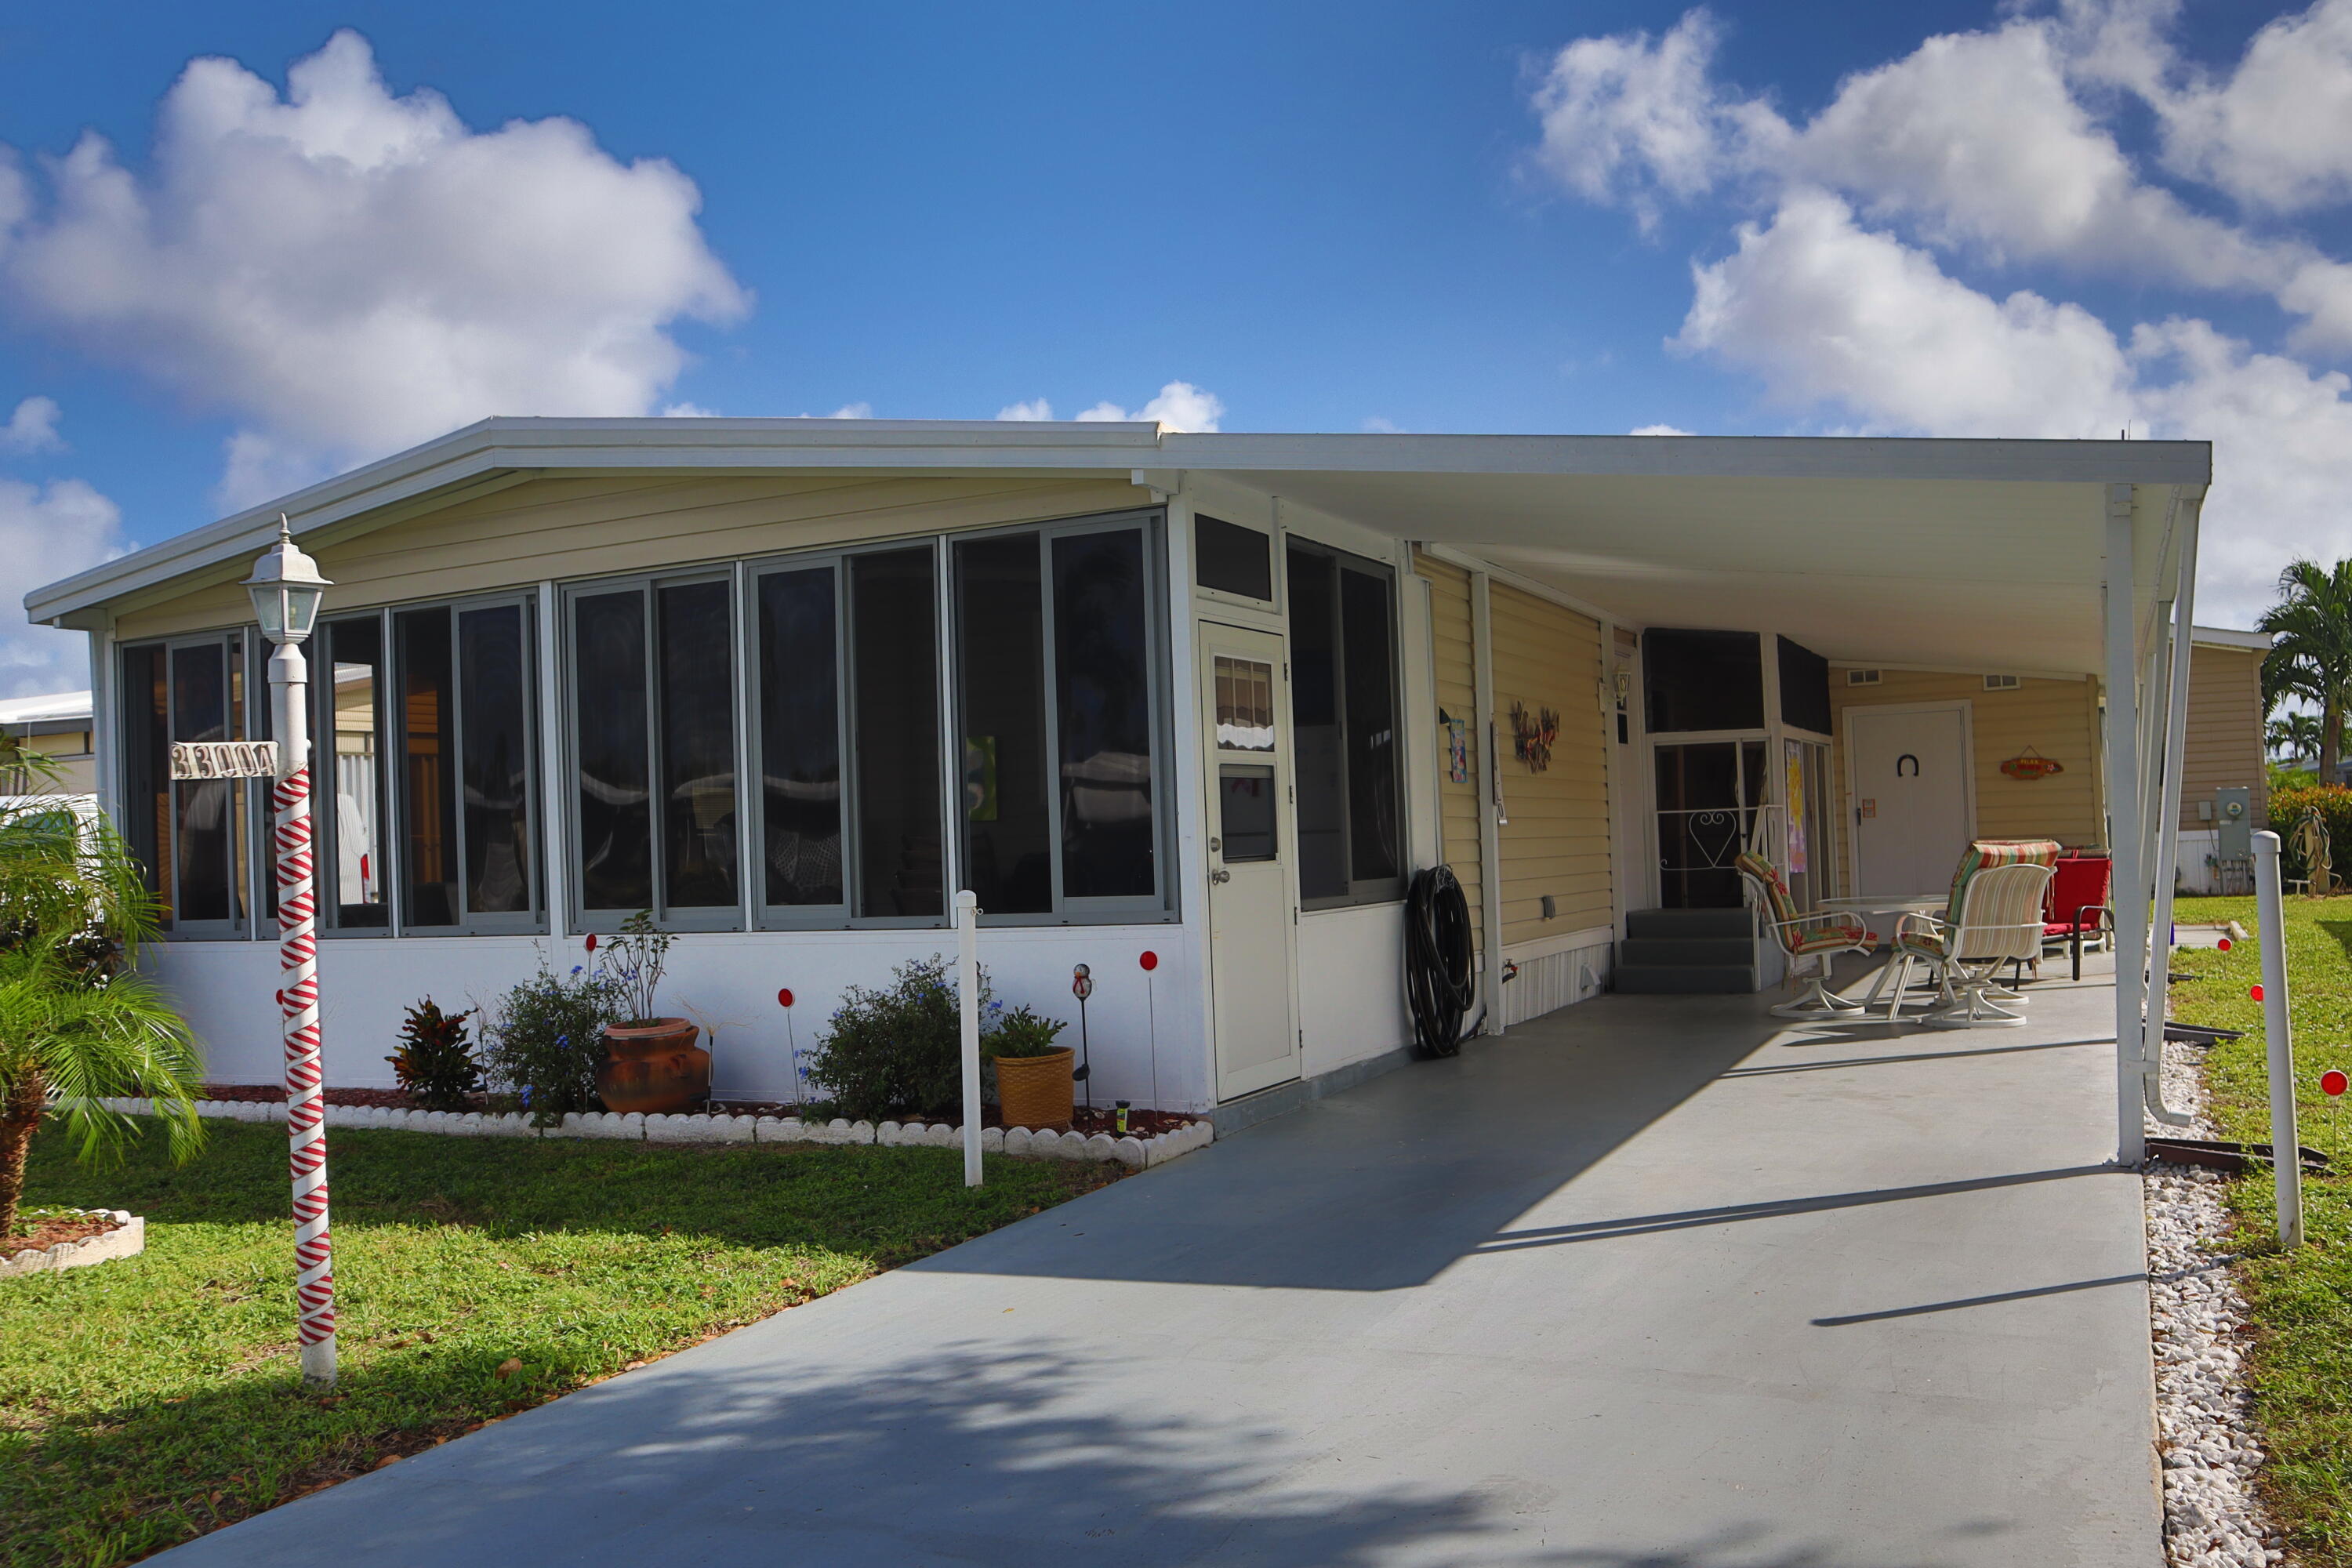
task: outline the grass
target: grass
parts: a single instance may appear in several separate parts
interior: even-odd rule
[[[2273,1185],[2268,1169],[2228,1185],[2228,1202],[2247,1258],[2241,1270],[2256,1331],[2249,1370],[2267,1452],[2262,1485],[2301,1563],[2352,1568],[2352,1126],[2339,1152],[2336,1117],[2352,1117],[2352,1106],[2332,1110],[2318,1079],[2331,1067],[2352,1072],[2352,896],[2320,900],[2288,897],[2284,909],[2301,1142],[2338,1156],[2339,1175],[2304,1179],[2307,1247],[2289,1256],[2276,1247]],[[2215,1121],[2223,1137],[2268,1142],[2268,1084],[2262,1009],[2247,990],[2260,980],[2258,942],[2249,940],[2227,953],[2181,949],[2172,969],[2200,977],[2173,986],[2174,1016],[2183,1021],[2247,1030],[2246,1038],[2214,1049],[2207,1065]],[[2179,902],[2180,921],[2235,920],[2252,932],[2256,919],[2252,899],[2192,899]]]
[[[1114,1179],[1117,1167],[989,1157],[985,1186],[962,1187],[960,1151],[862,1147],[688,1148],[339,1130],[331,1136],[341,1381],[330,1397],[302,1393],[291,1332],[293,1277],[284,1134],[276,1125],[213,1122],[204,1153],[174,1168],[151,1134],[122,1166],[79,1167],[55,1131],[35,1139],[27,1202],[125,1208],[146,1216],[147,1251],[133,1259],[0,1283],[0,1564],[125,1563],[1026,1215]]]

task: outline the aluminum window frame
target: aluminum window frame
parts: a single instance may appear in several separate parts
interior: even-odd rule
[[[578,709],[581,694],[575,657],[578,600],[635,591],[638,596],[644,621],[646,655],[641,674],[646,723],[647,816],[651,918],[662,930],[677,932],[727,932],[746,930],[752,892],[746,887],[742,840],[746,814],[742,689],[743,574],[730,562],[660,572],[624,574],[559,584],[560,622],[556,647],[562,657],[561,727],[565,771],[574,784],[562,796],[566,915],[572,932],[613,934],[637,910],[587,906],[584,901],[577,781],[580,776]],[[660,658],[658,595],[662,588],[711,583],[726,584],[728,605],[737,623],[728,642],[737,666],[729,672],[736,690],[730,706],[737,720],[734,741],[738,897],[732,905],[673,908],[668,905],[662,787],[663,743],[658,678]]]
[[[395,832],[385,840],[394,846],[389,889],[393,933],[403,936],[543,935],[548,931],[545,856],[551,837],[544,821],[543,760],[540,757],[535,589],[528,587],[488,594],[385,605],[384,658],[392,695],[400,691],[404,678],[394,622],[398,614],[441,609],[449,611],[451,690],[447,725],[453,763],[448,771],[455,795],[453,865],[460,920],[455,923],[425,925],[410,920],[407,907],[408,805],[404,770],[393,783],[390,816]],[[467,829],[463,791],[467,672],[461,655],[461,617],[467,612],[509,606],[520,610],[520,683],[524,702],[526,796],[534,810],[531,843],[537,852],[528,879],[532,907],[527,911],[472,911],[466,879]],[[388,700],[390,754],[404,760],[407,754],[406,703]]]
[[[1402,606],[1401,584],[1404,577],[1395,563],[1328,543],[1309,534],[1286,529],[1278,537],[1286,660],[1295,664],[1296,621],[1291,612],[1292,575],[1287,565],[1292,548],[1334,562],[1332,610],[1334,642],[1334,715],[1342,733],[1339,797],[1341,840],[1347,856],[1349,891],[1299,899],[1303,914],[1401,901],[1405,896],[1412,854],[1409,839],[1411,813],[1405,773]],[[1348,670],[1346,658],[1347,619],[1339,575],[1351,570],[1381,579],[1386,584],[1391,756],[1394,795],[1397,804],[1397,841],[1393,847],[1398,871],[1393,877],[1363,879],[1354,876],[1354,803],[1346,767]],[[1296,700],[1294,694],[1291,721],[1294,776],[1297,769]]]
[[[737,656],[744,675],[738,684],[740,710],[746,715],[739,739],[739,797],[751,802],[745,841],[751,852],[743,887],[753,929],[763,931],[844,930],[859,923],[851,917],[857,879],[858,846],[852,821],[855,806],[854,755],[849,734],[852,710],[847,560],[859,550],[828,549],[751,558],[737,563],[739,614]],[[830,573],[833,595],[834,683],[842,897],[830,904],[771,904],[766,898],[767,847],[763,751],[766,669],[760,652],[759,584],[764,576],[823,569]],[[895,918],[875,923],[891,927],[919,923]],[[898,541],[889,547],[906,549],[911,542]]]
[[[189,921],[179,914],[178,855],[151,868],[158,890],[167,899],[173,912],[161,936],[167,941],[258,941],[267,926],[267,846],[273,842],[267,796],[260,781],[238,780],[231,815],[228,886],[242,894],[244,913],[223,920]],[[257,656],[256,644],[262,641],[257,626],[249,624],[121,643],[114,649],[117,689],[127,692],[127,661],[135,653],[160,650],[163,662],[166,754],[157,760],[174,821],[177,817],[177,784],[191,782],[170,779],[168,749],[176,728],[176,684],[172,676],[173,654],[184,648],[211,647],[224,649],[222,671],[226,686],[233,667],[226,649],[230,638],[239,639],[234,666],[242,681],[242,701],[231,707],[225,691],[225,710],[234,715],[235,739],[268,737],[268,701],[256,690],[266,691],[266,656]],[[128,802],[129,705],[124,701],[111,717],[123,761],[118,770],[117,798]]]
[[[405,883],[394,847],[400,835],[387,831],[387,824],[397,825],[399,787],[390,765],[395,754],[392,695],[394,653],[390,608],[379,607],[341,615],[320,615],[309,645],[311,667],[325,675],[310,682],[312,763],[314,858],[319,934],[334,940],[378,940],[400,934],[399,891]],[[344,926],[340,921],[341,900],[333,895],[340,874],[340,817],[336,777],[343,763],[334,743],[335,687],[330,647],[331,626],[372,620],[378,626],[378,661],[374,697],[377,743],[374,764],[379,885],[383,888],[386,920],[382,926]]]

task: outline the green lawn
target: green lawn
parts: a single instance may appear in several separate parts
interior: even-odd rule
[[[2231,1207],[2251,1257],[2241,1271],[2257,1327],[2250,1370],[2270,1461],[2264,1468],[2265,1490],[2302,1563],[2352,1568],[2352,1178],[2305,1179],[2307,1247],[2289,1257],[2276,1249],[2273,1183],[2267,1169],[2228,1188]],[[2330,1067],[2352,1072],[2352,896],[2321,900],[2287,898],[2285,914],[2302,1142],[2336,1154],[2336,1127],[2318,1079]],[[2261,1005],[2247,992],[2260,979],[2258,944],[2249,940],[2228,953],[2180,950],[2172,969],[2200,978],[2173,987],[2175,1016],[2183,1021],[2246,1029],[2246,1039],[2215,1049],[2209,1060],[2215,1119],[2225,1137],[2268,1142],[2268,1090]],[[2252,899],[2180,900],[2179,917],[2183,922],[2235,919],[2251,932],[2256,922]],[[2340,1167],[2352,1168],[2352,1125],[2346,1125]],[[2340,1111],[2352,1123],[2352,1104]]]
[[[0,1281],[0,1563],[124,1563],[498,1418],[972,1237],[1115,1179],[1120,1167],[990,1157],[983,1188],[962,1187],[960,1151],[828,1146],[687,1148],[337,1130],[331,1137],[341,1383],[326,1399],[301,1393],[292,1337],[291,1233],[282,1127],[212,1121],[207,1151],[186,1167],[171,1166],[153,1129],[126,1165],[98,1172],[75,1165],[55,1129],[36,1139],[26,1203],[126,1208],[147,1218],[144,1255],[64,1274]]]

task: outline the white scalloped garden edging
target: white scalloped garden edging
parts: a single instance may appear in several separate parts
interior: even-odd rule
[[[559,1126],[539,1130],[521,1113],[444,1112],[330,1105],[325,1115],[327,1126],[410,1131],[464,1136],[559,1137],[667,1142],[738,1143],[829,1143],[895,1146],[961,1147],[961,1128],[941,1124],[834,1121],[823,1123],[768,1116],[649,1115],[601,1112],[566,1114]],[[995,1128],[982,1131],[982,1152],[1090,1161],[1116,1161],[1138,1169],[1166,1163],[1213,1142],[1214,1124],[1203,1120],[1150,1138]],[[249,1121],[284,1121],[282,1102],[205,1100],[194,1104],[197,1116]],[[145,1099],[110,1099],[100,1102],[109,1109],[132,1114],[152,1113]]]
[[[79,1215],[105,1215],[117,1222],[115,1229],[79,1240],[58,1243],[45,1249],[20,1251],[10,1257],[0,1258],[0,1278],[8,1278],[89,1266],[143,1252],[144,1241],[143,1218],[122,1211],[81,1210]]]

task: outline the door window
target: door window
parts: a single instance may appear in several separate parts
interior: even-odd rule
[[[1226,763],[1219,767],[1220,855],[1226,863],[1273,861],[1277,856],[1275,773],[1271,767]]]

